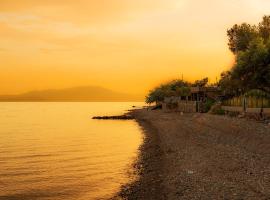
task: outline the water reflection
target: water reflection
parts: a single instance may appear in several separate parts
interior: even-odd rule
[[[137,155],[137,151],[142,139],[141,131],[135,121],[96,121],[91,119],[91,116],[98,115],[113,115],[122,114],[124,110],[128,109],[135,103],[0,103],[0,199],[14,199],[18,200],[27,199],[51,199],[56,200],[61,199],[74,199],[79,200],[108,198],[118,191],[121,185],[130,181],[132,177],[128,176],[127,172]]]

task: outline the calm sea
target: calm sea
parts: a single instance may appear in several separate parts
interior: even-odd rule
[[[137,157],[139,147],[142,141],[142,134],[140,128],[135,121],[100,121],[92,120],[91,117],[97,115],[113,115],[122,114],[133,105],[142,106],[144,103],[0,103],[0,200],[77,200],[108,199],[118,192],[121,186],[129,182],[134,178],[131,174],[132,166]]]

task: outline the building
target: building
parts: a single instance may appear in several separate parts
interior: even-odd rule
[[[188,113],[203,112],[205,107],[204,105],[208,98],[216,101],[218,100],[220,95],[219,93],[219,89],[216,87],[190,87],[190,92],[188,96],[178,96],[166,97],[162,103],[161,101],[162,109],[165,111],[171,111]]]

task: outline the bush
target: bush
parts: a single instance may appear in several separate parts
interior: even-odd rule
[[[203,112],[208,112],[214,104],[216,102],[213,100],[209,99],[208,98],[204,104],[204,107]]]
[[[212,114],[221,115],[225,115],[225,110],[221,109],[216,109],[218,110],[214,110],[212,113]]]

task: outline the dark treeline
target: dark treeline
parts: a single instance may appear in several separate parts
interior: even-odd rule
[[[242,95],[253,90],[260,91],[263,93],[270,93],[270,16],[264,16],[261,22],[257,25],[252,25],[245,23],[239,25],[235,25],[227,31],[229,48],[235,56],[235,63],[229,71],[222,72],[220,80],[216,85],[223,93],[225,97],[230,98],[230,97]],[[190,86],[206,86],[208,82],[208,78],[204,78],[204,79],[196,81],[193,84],[183,80],[174,80],[159,86],[150,91],[146,98],[146,103],[152,103],[157,101],[161,101],[168,96],[175,96],[179,95],[184,96],[190,94]]]
[[[249,91],[253,89],[259,89],[265,92],[270,92],[270,16],[264,16],[263,19],[257,26],[244,23],[240,25],[235,25],[227,31],[227,33],[229,40],[228,44],[230,50],[234,53],[235,57],[235,63],[231,70],[222,73],[219,85],[226,95],[234,96],[235,95],[239,95]]]
[[[151,103],[161,101],[163,101],[165,97],[174,96],[189,96],[190,92],[190,87],[197,87],[195,86],[203,87],[207,85],[208,83],[208,78],[203,78],[205,79],[194,81],[196,82],[192,83],[182,80],[176,79],[164,84],[162,84],[159,86],[150,91],[148,95],[146,97],[146,103]]]

